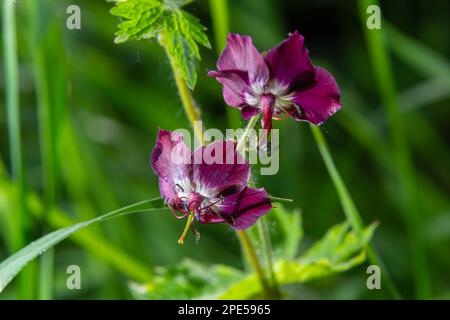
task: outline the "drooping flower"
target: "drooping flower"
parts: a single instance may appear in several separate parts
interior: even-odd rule
[[[245,229],[251,226],[272,208],[269,196],[263,188],[257,189],[248,187],[250,176],[250,166],[236,150],[236,143],[229,141],[218,141],[200,148],[193,152],[185,144],[181,133],[159,130],[156,144],[151,155],[151,165],[153,170],[159,178],[159,186],[161,195],[177,218],[188,218],[186,227],[179,241],[181,245],[189,228],[193,226],[194,218],[201,223],[215,223],[224,222],[239,230]]]
[[[247,120],[256,114],[263,113],[263,128],[270,130],[272,126],[272,119],[281,119],[285,117],[290,117],[298,121],[304,120],[319,125],[340,109],[340,90],[333,76],[324,69],[313,65],[310,60],[308,51],[304,45],[304,38],[299,32],[294,32],[280,44],[263,55],[254,47],[251,37],[234,34],[228,35],[227,44],[217,63],[217,71],[209,71],[208,75],[216,78],[223,86],[223,94],[226,104],[241,110],[243,118]]]

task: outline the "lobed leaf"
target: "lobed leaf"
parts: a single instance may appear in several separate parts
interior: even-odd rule
[[[242,279],[244,275],[241,271],[224,265],[215,265],[211,267],[202,264],[189,259],[184,259],[180,264],[174,267],[164,268],[160,267],[155,270],[156,275],[153,278],[151,282],[143,285],[135,283],[130,283],[130,290],[133,296],[137,299],[211,299],[215,298],[229,286],[233,283]]]
[[[371,238],[376,227],[375,223],[365,229],[360,233],[350,230],[347,223],[343,223],[335,226],[330,229],[325,236],[310,248],[301,258],[292,261],[284,260],[277,261],[274,271],[279,284],[284,285],[296,283],[302,283],[316,279],[321,278],[337,273],[346,271],[364,262],[366,258],[366,252],[365,248]],[[254,297],[261,291],[259,281],[256,275],[252,274],[240,281],[229,287],[219,298],[224,299],[246,299]]]
[[[115,41],[117,43],[123,43],[130,40],[136,40],[158,38],[163,46],[165,46],[172,62],[183,78],[192,90],[197,80],[197,73],[198,63],[201,59],[199,46],[203,46],[211,49],[211,45],[205,32],[206,28],[200,23],[198,19],[180,8],[192,1],[184,0],[127,0],[125,1],[117,1],[115,6],[110,11],[111,14],[126,20],[118,24]]]
[[[246,274],[233,268],[220,265],[208,266],[186,259],[181,265],[171,268],[159,268],[159,275],[153,278],[151,282],[143,285],[134,284],[130,288],[134,296],[139,299],[202,299],[206,298],[233,299],[251,299],[258,298],[262,291],[259,280],[256,274]],[[278,284],[283,285],[301,283],[328,276],[336,273],[343,272],[364,262],[366,258],[366,246],[369,242],[377,225],[373,224],[360,233],[350,230],[346,222],[335,226],[329,230],[325,236],[315,244],[299,259],[278,259],[275,264],[275,273]]]

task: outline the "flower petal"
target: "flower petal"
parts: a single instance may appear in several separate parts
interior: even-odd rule
[[[250,167],[248,163],[236,150],[236,143],[231,141],[217,141],[195,151],[193,159],[194,160],[193,169],[193,180],[196,185],[196,191],[205,196],[211,198],[227,195],[241,191],[247,185],[250,178]]]
[[[261,112],[261,109],[259,108],[249,106],[245,105],[241,110],[241,114],[244,120],[248,121],[251,118]]]
[[[216,206],[217,210],[219,211],[218,216],[224,218],[226,222],[236,229],[241,230],[248,228],[254,224],[260,217],[268,213],[272,207],[270,199],[267,193],[263,188],[257,189],[247,187],[239,193],[225,197],[222,204]]]
[[[298,91],[292,101],[301,108],[301,112],[296,112],[291,115],[296,120],[305,120],[317,125],[319,125],[341,108],[340,99],[340,90],[333,76],[328,72],[326,70],[319,67],[315,67],[315,76],[316,84],[302,91]]]
[[[168,183],[164,180],[164,179],[160,178],[158,179],[159,183],[159,188],[161,196],[166,202],[172,205],[176,203],[177,195],[173,186]]]
[[[163,197],[170,196],[169,186],[174,190],[177,185],[182,185],[189,184],[192,169],[191,162],[192,151],[187,147],[183,141],[183,135],[180,133],[163,130],[159,129],[156,143],[151,155],[151,165],[154,172],[160,178],[160,192]],[[161,180],[164,180],[165,184],[161,184]]]
[[[225,102],[229,105],[238,108],[245,104],[244,99],[245,93],[249,91],[248,80],[248,76],[245,72],[233,70],[229,70],[225,71],[209,71],[208,76],[216,78],[219,82],[223,84],[223,94]]]
[[[211,224],[225,222],[228,221],[222,217],[219,216],[213,212],[207,212],[197,216],[199,222],[203,224]]]
[[[217,63],[218,71],[233,70],[247,71],[250,84],[257,83],[255,82],[266,84],[270,76],[268,68],[262,56],[254,46],[252,42],[252,38],[248,36],[241,36],[237,34],[229,34],[226,47],[223,51]]]
[[[301,86],[313,80],[314,74],[314,68],[310,61],[308,51],[304,45],[304,37],[296,31],[292,34],[277,47],[269,51],[265,58],[270,68],[272,75],[280,86],[289,88],[294,91],[296,87]]]

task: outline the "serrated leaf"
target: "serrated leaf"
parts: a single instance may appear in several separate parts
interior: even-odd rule
[[[131,284],[130,289],[134,297],[138,299],[250,299],[260,298],[262,289],[258,277],[254,273],[246,274],[236,269],[227,266],[219,265],[208,266],[191,260],[184,260],[181,264],[170,268],[160,268],[155,271],[156,275],[151,282],[144,284]],[[349,229],[346,223],[332,227],[326,235],[309,249],[301,258],[293,260],[283,259],[278,259],[275,264],[275,273],[278,284],[283,285],[301,283],[328,276],[336,273],[343,272],[364,262],[366,258],[365,248],[373,235],[376,225],[374,224],[366,228],[363,232],[359,233]]]
[[[197,71],[198,61],[201,60],[198,43],[209,48],[211,47],[208,39],[204,31],[205,27],[201,26],[196,18],[185,12],[181,11],[177,11],[170,14],[170,19],[166,19],[165,28],[165,43],[169,53],[174,62],[175,66],[181,73],[189,88],[193,89],[197,79]]]
[[[32,260],[76,232],[95,223],[112,219],[120,216],[137,212],[143,212],[161,210],[163,206],[163,201],[159,198],[143,201],[118,209],[88,221],[82,222],[69,227],[57,230],[46,235],[31,243],[20,250],[16,253],[9,257],[0,264],[0,293],[21,270]]]
[[[161,43],[166,47],[174,66],[186,82],[189,88],[193,89],[197,79],[197,71],[198,63],[201,59],[199,47],[200,45],[211,49],[211,45],[205,32],[206,28],[201,24],[197,18],[179,8],[184,5],[192,1],[170,0],[128,0],[116,2],[116,6],[110,10],[111,14],[126,19],[118,24],[118,29],[115,40],[116,43],[123,43],[130,40],[135,40],[155,38],[163,39]]]
[[[167,6],[171,7],[175,7],[180,8],[189,4],[193,2],[195,0],[164,0],[164,2]]]
[[[275,275],[279,284],[284,285],[296,283],[301,283],[328,276],[332,274],[346,271],[364,262],[366,258],[366,253],[365,248],[371,238],[377,224],[373,224],[360,233],[350,230],[347,224],[343,223],[333,227],[326,235],[309,249],[301,258],[292,261],[284,260],[278,260],[275,265]],[[222,299],[244,299],[253,298],[259,294],[261,289],[257,276],[252,274],[229,287],[220,297]]]
[[[129,40],[133,40],[148,39],[156,36],[163,26],[164,20],[163,14],[164,12],[164,7],[161,1],[155,0],[130,0],[118,3],[109,11],[113,15],[127,19],[118,25],[118,29],[115,40],[116,43],[123,43]]]

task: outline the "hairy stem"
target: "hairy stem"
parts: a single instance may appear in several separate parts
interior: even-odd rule
[[[272,290],[269,285],[259,261],[256,251],[251,239],[245,231],[236,231],[242,249],[246,257],[249,264],[254,270],[258,276],[260,283],[265,294],[268,298],[272,296]]]
[[[277,280],[275,275],[274,268],[272,253],[273,253],[272,247],[269,230],[267,224],[265,217],[261,217],[258,222],[258,228],[261,239],[262,245],[262,249],[263,249],[266,262],[266,266],[269,273],[270,283],[274,298],[279,298],[280,296],[279,288]]]
[[[242,136],[240,138],[237,143],[236,150],[239,152],[244,152],[245,150],[245,145],[246,141],[257,122],[259,115],[255,115],[257,116],[252,117],[249,121]]]
[[[168,51],[166,46],[164,46],[166,53],[168,59],[169,59],[172,71],[180,98],[187,117],[189,121],[194,132],[195,137],[197,142],[201,145],[203,141],[203,128],[201,118],[201,114],[199,109],[196,104],[186,83],[182,77],[176,66],[173,58]]]

